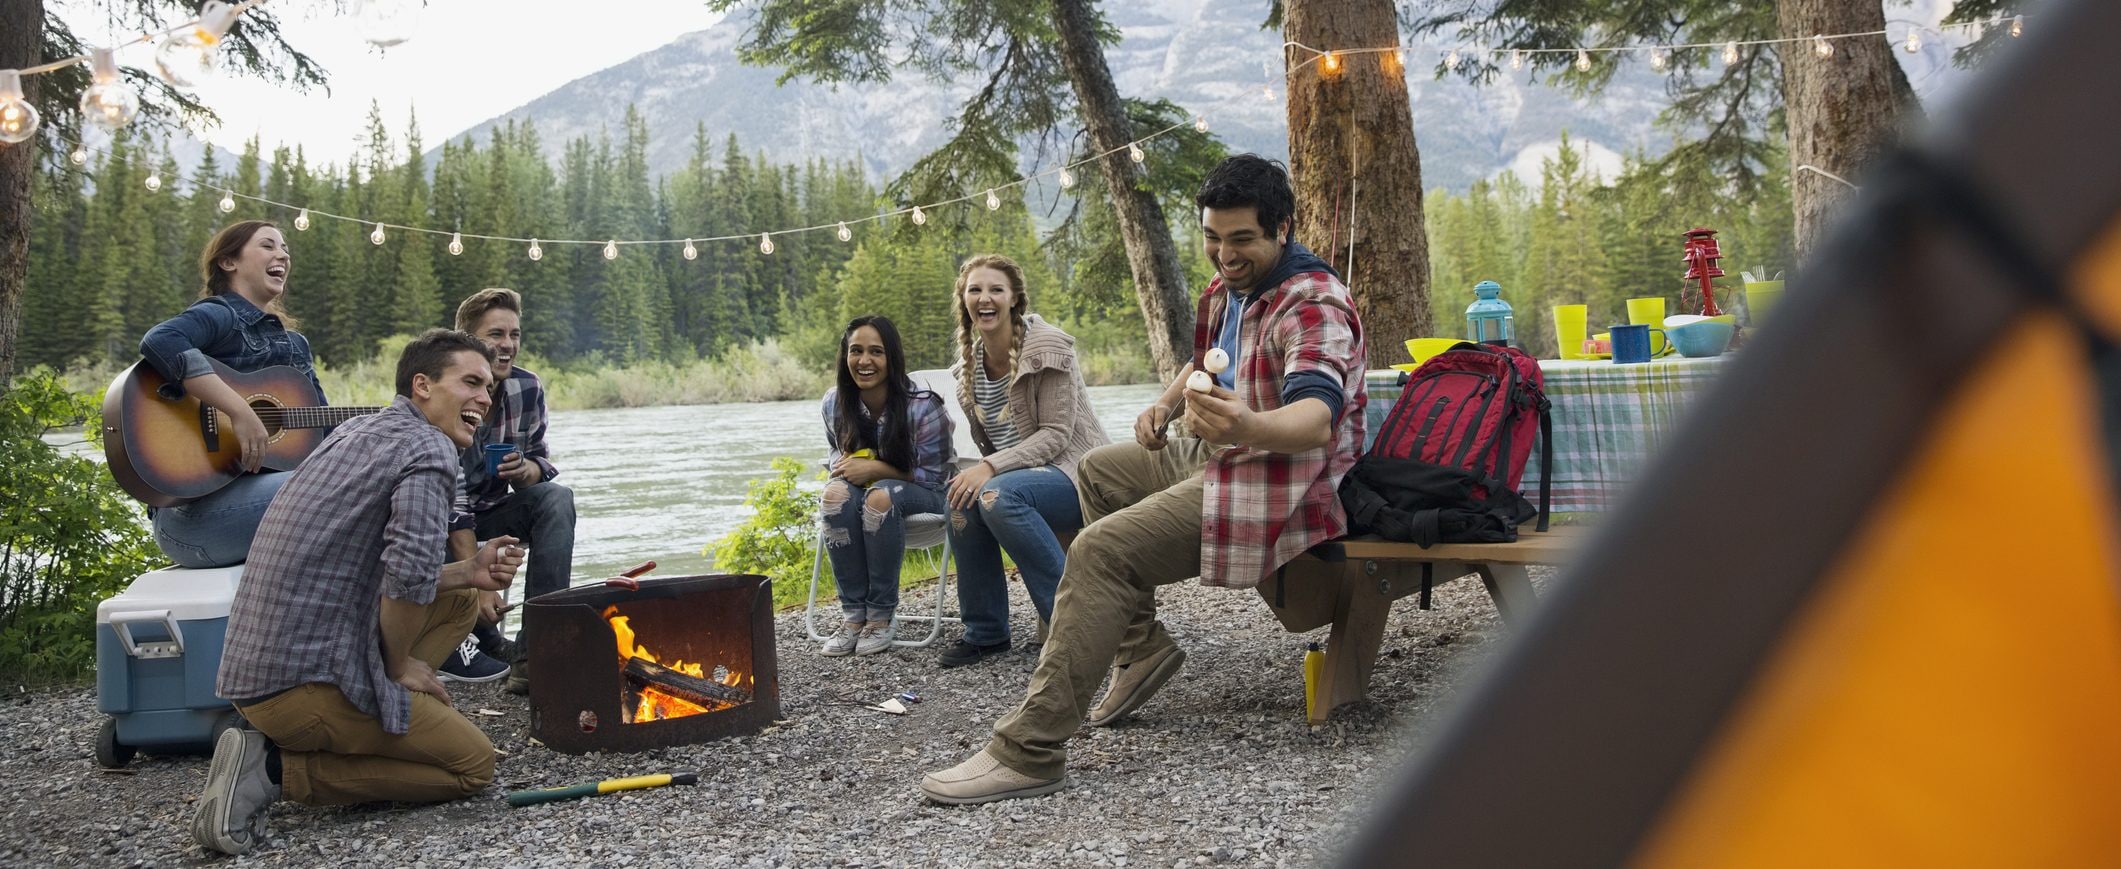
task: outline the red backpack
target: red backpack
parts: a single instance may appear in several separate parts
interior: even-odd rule
[[[1537,515],[1539,532],[1547,530],[1552,462],[1549,403],[1542,391],[1543,376],[1536,359],[1514,348],[1463,342],[1421,364],[1411,375],[1364,456],[1345,477],[1339,491],[1353,533],[1370,533],[1427,547],[1439,542],[1508,542],[1517,539],[1517,526]],[[1540,505],[1536,512],[1518,490],[1536,431],[1542,446]]]

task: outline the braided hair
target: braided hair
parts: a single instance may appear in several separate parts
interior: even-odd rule
[[[977,419],[979,413],[975,400],[976,365],[984,365],[982,343],[973,324],[972,314],[964,300],[973,272],[982,269],[993,269],[1002,273],[1009,285],[1013,298],[1009,314],[1012,325],[1012,339],[1008,355],[1008,376],[1014,376],[1026,333],[1025,318],[1028,302],[1022,269],[1010,258],[996,254],[983,254],[968,259],[960,268],[953,296],[957,322],[956,337],[961,363],[959,373],[959,401],[968,420]],[[1000,419],[1007,420],[1010,412],[1006,401],[1002,407]]]

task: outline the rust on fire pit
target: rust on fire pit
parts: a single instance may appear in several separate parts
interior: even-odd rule
[[[532,734],[551,748],[571,754],[597,750],[630,751],[700,742],[759,730],[780,716],[769,579],[754,575],[716,575],[644,580],[637,587],[583,586],[538,597],[525,605],[525,627],[530,639]]]

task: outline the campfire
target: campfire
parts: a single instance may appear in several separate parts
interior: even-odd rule
[[[749,702],[751,693],[744,688],[744,674],[720,665],[710,674],[704,663],[678,660],[665,665],[647,646],[638,643],[628,615],[622,615],[614,604],[605,608],[602,615],[609,623],[616,640],[624,702],[620,705],[625,722],[630,724],[671,719],[718,711]]]

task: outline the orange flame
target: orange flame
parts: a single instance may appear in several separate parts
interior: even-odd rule
[[[636,634],[630,625],[630,617],[619,614],[616,606],[608,606],[602,614],[610,624],[615,636],[619,661],[622,668],[628,659],[637,657],[698,678],[710,678],[703,663],[689,663],[682,660],[665,664],[647,648],[636,641]],[[650,686],[641,691],[638,702],[628,723],[637,723],[683,717],[714,711],[727,706],[706,707]],[[742,674],[729,669],[718,681],[725,685],[736,686],[743,683]]]

